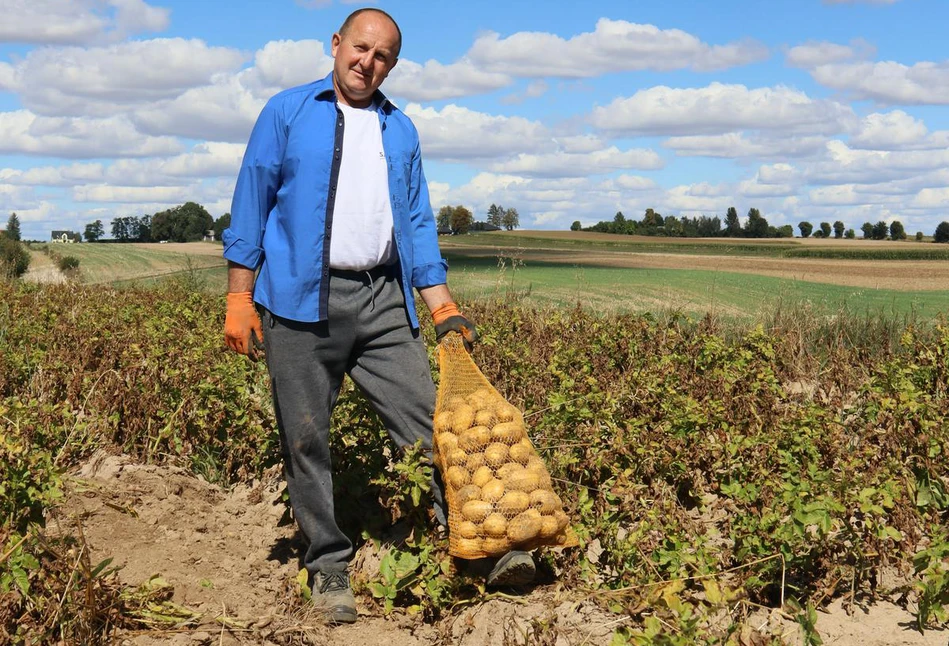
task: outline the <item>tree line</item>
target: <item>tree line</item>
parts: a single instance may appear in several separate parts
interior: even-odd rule
[[[612,220],[601,221],[589,227],[583,227],[579,220],[573,222],[570,229],[574,231],[589,231],[630,235],[681,237],[779,238],[794,238],[794,228],[789,223],[778,227],[772,226],[756,207],[750,209],[743,225],[735,207],[729,207],[723,221],[717,216],[681,217],[663,216],[651,208],[647,208],[641,220],[627,219],[620,210]],[[853,228],[847,229],[842,221],[838,220],[833,223],[821,222],[816,228],[811,222],[803,221],[797,225],[801,237],[852,239],[857,236]],[[899,220],[888,223],[880,221],[875,224],[866,221],[861,227],[864,239],[881,240],[905,240],[907,236],[904,226]],[[936,242],[949,242],[949,222],[942,222],[937,226],[932,238]],[[923,232],[917,232],[915,238],[919,241],[924,239]]]
[[[207,231],[214,231],[216,239],[220,240],[223,230],[230,226],[230,214],[226,213],[215,220],[202,205],[194,202],[186,202],[185,204],[152,214],[119,217],[112,220],[111,227],[112,239],[118,242],[148,242],[165,240],[175,242],[189,242],[202,240]],[[104,239],[106,229],[100,219],[85,225],[83,236],[89,243]]]
[[[436,221],[439,231],[449,231],[453,234],[463,234],[472,231],[491,231],[504,229],[510,231],[519,227],[519,214],[516,208],[506,208],[492,203],[486,213],[486,219],[482,221],[475,221],[472,212],[462,205],[454,206],[443,206],[438,212]]]

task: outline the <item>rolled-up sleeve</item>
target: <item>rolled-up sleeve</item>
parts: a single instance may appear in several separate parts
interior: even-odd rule
[[[254,269],[258,268],[263,260],[262,240],[268,217],[276,202],[281,176],[281,167],[287,141],[287,129],[280,105],[272,98],[262,110],[252,131],[237,178],[231,209],[231,224],[223,233],[224,257],[240,265]]]
[[[436,221],[431,206],[429,192],[422,165],[420,148],[417,144],[413,155],[409,191],[409,206],[413,232],[413,253],[412,282],[417,289],[447,283],[447,264],[441,256],[438,244]]]

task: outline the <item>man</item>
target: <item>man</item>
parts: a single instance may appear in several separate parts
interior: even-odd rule
[[[409,119],[378,90],[396,64],[401,46],[401,32],[392,17],[378,9],[360,9],[349,16],[332,38],[333,72],[324,79],[276,94],[262,110],[249,141],[235,188],[229,228],[222,234],[229,267],[225,337],[228,348],[256,359],[261,338],[269,371],[291,505],[309,544],[303,562],[313,576],[314,602],[325,607],[334,622],[354,622],[356,610],[346,567],[354,547],[335,522],[328,437],[330,416],[345,373],[364,392],[400,448],[419,441],[430,450],[435,392],[415,310],[414,287],[432,315],[438,339],[451,331],[460,332],[469,344],[477,341],[475,326],[460,314],[446,285],[447,265],[440,255],[416,129]],[[528,554],[513,551],[498,561],[487,582],[494,585],[527,583],[535,568]],[[436,518],[446,525],[438,486],[434,490]]]

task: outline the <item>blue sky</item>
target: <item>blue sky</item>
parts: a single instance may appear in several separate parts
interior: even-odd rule
[[[949,214],[949,62],[943,43],[949,8],[945,0],[700,0],[548,2],[413,2],[396,0],[374,4],[395,16],[405,36],[401,60],[382,88],[413,120],[419,129],[433,205],[465,204],[481,219],[492,202],[517,208],[524,228],[565,229],[576,219],[587,225],[621,212],[636,219],[649,207],[667,215],[722,215],[730,205],[743,214],[755,206],[774,225],[841,220],[857,230],[863,222],[900,219],[909,232],[931,233]],[[143,0],[0,0],[0,214],[18,213],[24,238],[46,239],[52,229],[82,230],[88,222],[155,212],[193,199],[217,216],[229,210],[234,178],[251,126],[267,98],[279,90],[324,76],[331,68],[329,38],[355,4],[333,0],[286,0],[215,2]]]

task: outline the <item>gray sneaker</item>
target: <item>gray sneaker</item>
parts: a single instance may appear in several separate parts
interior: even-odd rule
[[[354,623],[357,617],[355,601],[350,585],[348,571],[328,572],[318,571],[314,576],[312,591],[312,601],[315,606],[325,610],[328,620],[332,623]]]
[[[488,576],[485,584],[490,587],[519,586],[527,585],[533,581],[535,574],[535,565],[529,553],[522,551],[511,551],[500,558]]]

